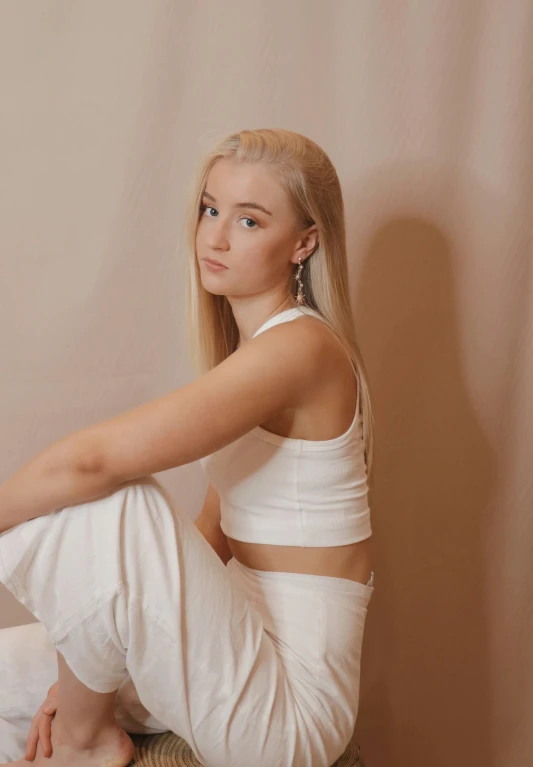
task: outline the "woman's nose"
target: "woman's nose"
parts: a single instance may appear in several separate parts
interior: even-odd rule
[[[227,233],[227,226],[222,222],[217,221],[216,223],[211,223],[207,231],[206,240],[206,244],[210,247],[218,249],[227,249],[229,245]]]

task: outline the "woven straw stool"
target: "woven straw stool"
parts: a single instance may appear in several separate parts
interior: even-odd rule
[[[183,767],[202,767],[184,740],[171,732],[152,735],[131,735],[135,748],[135,757],[128,767]],[[356,741],[352,739],[345,751],[335,762],[331,767],[364,767],[364,763],[360,748]]]

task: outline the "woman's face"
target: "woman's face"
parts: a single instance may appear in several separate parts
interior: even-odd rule
[[[318,234],[316,225],[302,230],[285,192],[277,180],[272,169],[262,163],[246,164],[225,157],[213,166],[207,178],[196,235],[196,252],[203,286],[211,293],[239,297],[280,290],[280,295],[286,295],[290,277],[300,254],[303,259],[315,248]],[[220,262],[228,268],[218,271],[210,271],[204,262],[206,258]]]

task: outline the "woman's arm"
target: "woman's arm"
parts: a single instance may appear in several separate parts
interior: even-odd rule
[[[53,444],[17,472],[0,487],[0,533],[21,523],[66,507],[96,499],[125,483],[195,461],[218,450],[284,410],[297,408],[327,373],[327,353],[331,346],[324,333],[302,320],[271,328],[249,342],[198,379],[154,400],[107,420],[74,433]]]
[[[51,513],[67,506],[95,499],[111,491],[115,485],[92,457],[95,453],[90,444],[90,438],[85,430],[70,434],[49,446],[21,468],[0,486],[0,534],[25,521]]]

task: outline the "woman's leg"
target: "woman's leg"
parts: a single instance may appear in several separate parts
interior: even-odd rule
[[[134,746],[127,733],[115,724],[114,707],[117,692],[101,694],[93,692],[83,685],[72,673],[61,654],[57,652],[58,664],[58,708],[51,727],[51,740],[53,752],[49,758],[45,757],[42,748],[42,743],[38,743],[34,763],[35,767],[47,765],[51,767],[101,767],[104,763],[110,767],[127,767],[134,755]],[[7,764],[27,767],[28,763],[25,758]]]
[[[45,760],[42,749],[38,746],[35,765],[46,764],[59,767],[71,767],[107,764],[112,763],[113,767],[127,767],[134,754],[134,746],[126,732],[116,724],[114,713],[117,691],[106,693],[97,693],[89,689],[75,677],[62,655],[58,651],[58,706],[57,713],[52,723],[51,739],[53,750],[51,758]],[[26,765],[25,759],[16,764]]]
[[[32,623],[0,630],[0,764],[17,761],[23,757],[32,719],[44,701],[51,686],[58,681],[58,654],[48,635],[43,623]],[[151,734],[166,731],[167,727],[154,718],[141,703],[131,678],[127,677],[119,688],[115,705],[115,721],[129,733]]]
[[[302,765],[310,765],[308,734],[271,638],[263,630],[263,624],[221,562],[189,518],[173,505],[171,498],[153,477],[123,485],[103,498],[37,518],[0,535],[0,580],[44,625],[56,650],[63,656],[76,679],[93,693],[113,694],[130,676],[142,704],[164,727],[184,737],[204,765]]]
[[[114,728],[115,722],[114,712],[117,690],[110,693],[98,693],[94,692],[81,683],[73,674],[62,655],[58,651],[58,717],[61,721],[62,725],[72,737],[76,741],[82,746],[86,744],[90,745],[97,741],[100,734]]]

